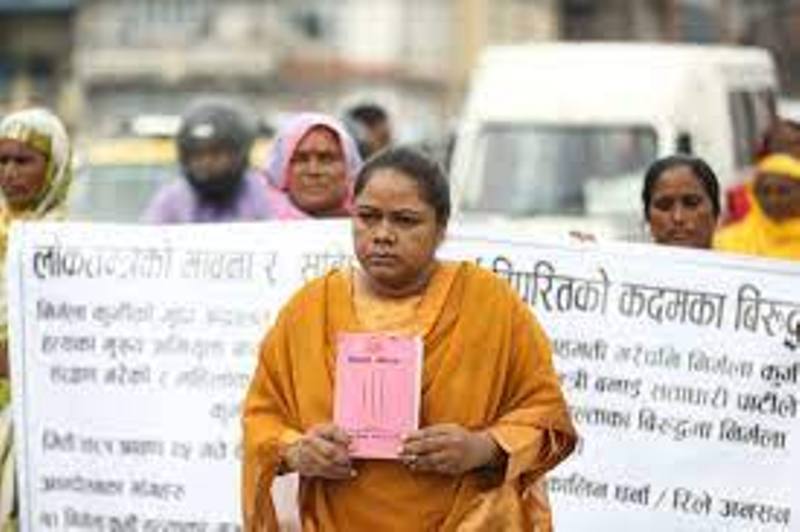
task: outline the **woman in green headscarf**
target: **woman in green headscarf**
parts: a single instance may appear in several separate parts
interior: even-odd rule
[[[72,174],[69,138],[61,121],[49,111],[44,109],[29,109],[10,114],[0,121],[0,207],[0,266],[5,263],[10,223],[17,220],[59,219],[64,217],[64,205]],[[14,460],[12,444],[8,351],[8,331],[4,268],[0,267],[0,532],[16,530],[13,514],[15,510]]]

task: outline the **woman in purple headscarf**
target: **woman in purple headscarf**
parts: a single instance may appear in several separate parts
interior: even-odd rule
[[[268,197],[272,217],[276,219],[298,219],[349,216],[352,199],[352,185],[362,163],[354,141],[339,122],[327,115],[311,113],[302,113],[291,118],[280,131],[272,147],[264,170],[268,184]]]

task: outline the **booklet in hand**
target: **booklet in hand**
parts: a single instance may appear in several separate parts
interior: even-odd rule
[[[338,336],[335,389],[334,422],[345,430],[353,440],[351,456],[358,458],[383,459],[397,459],[403,436],[419,428],[419,421],[423,343],[420,337],[375,333],[342,333]]]

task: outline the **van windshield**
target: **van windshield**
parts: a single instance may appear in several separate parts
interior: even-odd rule
[[[512,216],[547,215],[622,214],[638,210],[638,196],[645,169],[657,156],[657,136],[652,128],[644,126],[583,126],[513,125],[495,124],[487,127],[481,133],[472,176],[466,181],[462,207],[464,211],[488,212]]]

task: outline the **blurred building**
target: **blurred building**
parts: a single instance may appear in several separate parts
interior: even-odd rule
[[[280,77],[288,89],[284,94],[303,94],[309,104],[318,102],[328,109],[336,109],[360,101],[376,101],[386,106],[397,120],[401,136],[417,138],[440,132],[446,128],[448,118],[457,113],[470,71],[481,48],[490,43],[557,38],[556,0],[342,0],[335,2],[324,0],[287,0],[282,4],[289,17],[308,37],[319,40],[322,48],[294,47],[283,66]]]
[[[274,94],[276,104],[282,109],[312,108],[338,113],[349,105],[362,101],[373,101],[386,106],[398,122],[422,129],[433,127],[444,118],[444,105],[448,87],[450,65],[449,60],[453,53],[452,26],[449,21],[451,0],[341,0],[334,2],[323,0],[284,0],[279,3],[286,24],[304,38],[291,44],[279,66],[278,87]]]
[[[762,46],[771,50],[776,58],[784,92],[791,94],[800,94],[800,1],[796,0],[560,0],[562,38],[573,40],[644,40],[707,43],[716,42]]]
[[[95,133],[111,134],[137,115],[154,113],[177,114],[192,96],[224,92],[245,100],[266,117],[303,108],[338,113],[350,104],[367,100],[383,104],[397,120],[401,137],[413,138],[442,132],[458,111],[471,71],[481,50],[488,44],[561,39],[641,40],[707,42],[725,41],[767,44],[780,52],[790,88],[797,84],[790,74],[799,65],[792,59],[798,33],[797,1],[783,0],[82,0],[49,2],[69,6],[68,14],[77,8],[75,20],[74,74],[83,94],[83,124]],[[62,58],[70,53],[63,32],[46,31],[48,37],[28,39],[41,45],[57,40],[52,46]],[[35,5],[39,0],[0,0],[0,4]],[[18,79],[42,79],[39,66],[30,66],[31,75]],[[10,67],[5,62],[0,69],[0,83],[9,78]],[[69,71],[69,60],[48,61]],[[30,65],[41,65],[40,59],[31,59]]]
[[[453,22],[455,27],[457,66],[458,71],[455,77],[458,83],[463,83],[476,61],[480,52],[485,46],[493,44],[509,44],[533,41],[548,41],[560,38],[561,26],[560,0],[456,0],[454,7]]]
[[[226,92],[261,108],[268,105],[267,93],[274,85],[284,46],[294,37],[284,33],[275,3],[261,0],[82,0],[76,24],[78,37],[75,58],[76,71],[84,96],[84,124],[94,134],[111,134],[140,114],[179,114],[192,97]]]
[[[0,0],[0,114],[12,109],[35,104],[46,105],[57,109],[68,122],[74,117],[75,89],[72,67],[73,33],[73,18],[77,5],[77,0]]]
[[[83,89],[85,123],[97,132],[110,133],[139,113],[178,113],[191,96],[222,92],[238,95],[266,115],[300,109],[312,109],[338,113],[352,103],[368,100],[383,104],[412,137],[442,131],[448,117],[456,113],[469,71],[480,49],[488,43],[558,38],[557,0],[202,0],[82,0],[77,20],[76,73]]]
[[[562,38],[569,40],[637,40],[662,41],[715,42],[719,40],[719,17],[720,7],[728,0],[561,0]]]
[[[756,44],[771,49],[777,59],[783,90],[796,96],[800,95],[800,2],[793,0],[729,0],[732,4],[729,8],[730,32],[731,39],[744,44]]]

